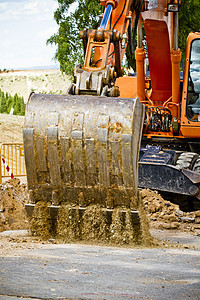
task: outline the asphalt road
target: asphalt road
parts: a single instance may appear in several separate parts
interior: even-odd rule
[[[0,255],[0,299],[3,300],[29,299],[141,299],[174,299],[178,300],[189,299],[200,299],[200,251],[189,249],[133,249],[72,244],[39,244],[35,246],[14,247]]]

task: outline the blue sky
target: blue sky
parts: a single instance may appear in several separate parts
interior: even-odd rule
[[[0,0],[0,37],[1,41],[0,48],[0,69],[9,69],[26,68],[38,66],[43,66],[54,65],[57,63],[52,59],[55,53],[55,46],[46,46],[46,41],[53,33],[57,32],[58,27],[53,17],[54,12],[58,6],[58,0]]]

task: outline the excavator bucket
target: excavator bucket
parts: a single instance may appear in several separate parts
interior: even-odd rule
[[[113,212],[116,210],[120,211],[125,224],[126,214],[129,214],[132,224],[140,223],[138,212],[138,163],[140,143],[143,125],[144,109],[138,98],[134,99],[117,98],[113,97],[70,95],[56,95],[36,94],[32,93],[27,104],[25,120],[25,126],[23,132],[25,157],[29,195],[29,202],[26,206],[27,212],[31,217],[35,204],[41,202],[46,203],[50,209],[51,218],[58,218],[61,207],[65,206],[70,210],[79,212],[79,224],[89,208],[96,206],[106,215],[108,232],[113,225]]]

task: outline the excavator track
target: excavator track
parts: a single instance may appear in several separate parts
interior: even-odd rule
[[[78,207],[83,213],[88,206],[97,205],[104,210],[108,210],[109,217],[113,208],[119,208],[123,211],[130,210],[132,214],[133,223],[138,223],[138,160],[144,113],[144,108],[138,99],[111,98],[98,96],[50,95],[36,94],[32,93],[30,97],[27,106],[23,133],[25,157],[30,202],[26,206],[28,213],[32,215],[35,203],[42,201],[46,202],[53,211],[59,210],[60,205],[69,205],[73,208]],[[57,217],[57,212],[52,214]]]

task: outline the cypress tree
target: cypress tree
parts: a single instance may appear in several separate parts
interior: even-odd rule
[[[3,92],[2,91],[1,98],[1,107],[0,112],[3,113],[7,113],[7,109],[6,98]]]

